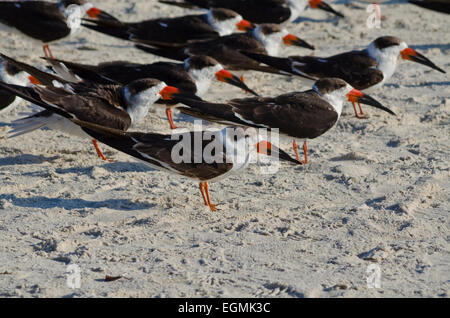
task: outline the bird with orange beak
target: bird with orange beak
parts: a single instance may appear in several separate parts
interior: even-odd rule
[[[78,82],[80,79],[103,84],[114,84],[118,83],[125,85],[137,79],[144,78],[154,78],[163,81],[169,85],[177,87],[185,93],[201,96],[207,93],[212,83],[216,80],[239,88],[257,97],[257,93],[252,90],[234,74],[227,70],[216,60],[208,56],[200,55],[188,57],[183,63],[162,62],[164,61],[148,64],[133,63],[124,61],[116,61],[104,62],[97,65],[90,65],[56,59],[47,59],[56,73],[61,77],[71,82]],[[157,104],[166,104],[166,114],[170,124],[171,129],[177,128],[173,121],[170,103],[158,101]]]
[[[308,153],[306,140],[317,138],[332,128],[340,118],[344,102],[347,101],[366,104],[395,115],[392,111],[368,95],[354,88],[343,80],[336,78],[324,78],[316,81],[310,90],[302,92],[293,92],[273,97],[259,97],[240,99],[234,99],[224,103],[212,103],[180,94],[168,94],[163,98],[169,98],[187,106],[185,107],[176,107],[183,113],[203,119],[223,124],[233,124],[257,128],[278,129],[281,136],[294,138],[293,146],[298,161],[304,164],[308,164]],[[304,160],[300,160],[295,139],[303,140]]]
[[[183,7],[220,8],[227,8],[235,11],[240,14],[246,19],[254,23],[274,23],[278,24],[287,21],[293,21],[298,18],[300,14],[308,8],[320,9],[331,13],[342,18],[344,16],[335,10],[325,2],[321,0],[160,0],[159,2]]]
[[[85,80],[74,83],[65,80],[53,74],[44,72],[30,65],[16,61],[9,57],[0,55],[7,62],[20,70],[25,68],[28,74],[36,75],[28,78],[38,86],[28,87],[0,81],[0,90],[21,98],[46,109],[50,105],[60,108],[72,113],[77,118],[100,125],[125,131],[133,125],[143,120],[150,109],[160,97],[166,99],[174,93],[179,93],[178,89],[168,85],[161,80],[150,78],[142,78],[134,80],[125,85],[117,84],[102,84]],[[63,116],[46,111],[36,112],[27,117],[18,119],[12,123],[12,129],[7,135],[11,138],[25,134],[44,127],[50,128],[83,138],[90,137]],[[100,158],[107,160],[100,149],[97,141],[93,139],[92,142]]]
[[[81,26],[81,18],[86,15],[92,18],[114,20],[116,19],[105,12],[93,7],[93,5],[82,0],[60,0],[59,2],[39,1],[0,1],[0,24],[19,32],[29,38],[42,43],[45,57],[54,57],[48,44],[70,36],[76,32]]]
[[[337,77],[344,80],[357,89],[367,91],[371,91],[380,87],[390,79],[396,70],[398,60],[401,59],[414,62],[425,65],[442,73],[446,72],[437,66],[426,57],[410,47],[403,41],[396,37],[390,36],[377,37],[366,49],[357,51],[351,51],[328,57],[308,56],[291,56],[284,58],[249,52],[242,52],[246,56],[270,67],[275,68],[283,72],[303,77],[315,79],[329,77]],[[357,118],[365,118],[366,115],[359,104],[359,114],[356,107],[357,102],[353,102],[354,111]]]
[[[136,42],[165,44],[171,46],[181,45],[197,41],[201,41],[231,34],[239,31],[246,31],[255,27],[248,21],[243,19],[242,16],[231,10],[220,8],[212,8],[203,14],[189,15],[177,17],[166,17],[135,22],[112,21],[99,18],[95,19],[84,19],[83,26],[92,30],[111,36],[125,40],[131,40]]]
[[[274,68],[261,66],[258,63],[242,54],[240,51],[246,51],[277,56],[280,52],[283,46],[294,46],[301,47],[313,50],[314,46],[287,31],[284,27],[276,24],[261,24],[254,28],[253,25],[241,26],[248,31],[245,33],[237,33],[205,41],[198,42],[176,47],[169,47],[155,43],[137,44],[136,47],[146,52],[176,60],[182,60],[194,55],[206,55],[215,59],[225,67],[230,70],[253,70],[279,74],[280,72]]]

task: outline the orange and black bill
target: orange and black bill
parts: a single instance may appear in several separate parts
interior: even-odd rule
[[[95,7],[92,8],[86,11],[87,16],[92,19],[102,20],[105,21],[109,21],[120,22],[118,19],[106,12]]]
[[[313,8],[321,9],[322,10],[333,14],[340,17],[344,17],[345,16],[341,13],[333,9],[330,5],[325,2],[321,0],[310,0],[309,3],[310,7]]]
[[[260,141],[256,146],[257,152],[265,155],[279,158],[280,161],[285,161],[293,163],[297,165],[302,164],[302,163],[297,160],[296,159],[291,157],[289,154],[267,141]]]
[[[438,71],[442,73],[446,73],[445,71],[437,66],[427,58],[423,55],[419,53],[415,50],[411,48],[406,48],[400,52],[403,59],[412,61],[421,64],[425,65]]]
[[[289,34],[283,37],[283,41],[285,45],[292,45],[307,48],[313,50],[316,48],[312,45],[292,34]]]
[[[355,103],[360,103],[374,107],[380,109],[393,115],[396,115],[393,111],[388,108],[384,106],[369,95],[365,94],[360,91],[356,89],[352,89],[347,95],[348,100],[351,102]]]
[[[255,25],[248,21],[244,19],[242,20],[236,24],[236,26],[238,29],[238,30],[246,32],[248,31],[252,31],[255,27]]]
[[[234,86],[238,87],[247,92],[255,96],[259,96],[257,93],[252,90],[238,77],[230,72],[226,70],[220,70],[215,74],[217,79],[218,80]]]

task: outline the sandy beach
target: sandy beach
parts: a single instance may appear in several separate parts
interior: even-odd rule
[[[381,14],[385,16],[380,28],[367,28],[367,2],[340,0],[330,3],[347,17],[340,20],[317,10],[308,10],[294,23],[286,24],[287,29],[315,46],[315,56],[327,56],[354,49],[362,49],[378,36],[391,35],[399,37],[448,72],[443,74],[419,64],[400,60],[395,74],[383,88],[369,94],[397,113],[396,117],[366,106],[369,119],[357,119],[349,102],[338,124],[324,135],[309,142],[310,164],[296,167],[283,163],[277,174],[263,175],[255,164],[243,173],[210,185],[212,199],[221,210],[213,213],[203,205],[197,182],[155,170],[103,144],[102,149],[114,162],[101,162],[90,143],[56,131],[41,130],[12,139],[0,139],[0,297],[450,297],[449,143],[450,129],[450,80],[449,76],[450,28],[447,15],[427,10],[399,1],[380,1]],[[58,58],[90,64],[115,60],[149,63],[164,59],[136,50],[132,44],[82,28],[75,37],[52,45],[53,54]],[[180,16],[194,11],[166,6],[155,1],[104,0],[94,4],[124,21],[135,21],[164,16]],[[245,71],[248,86],[265,97],[311,88],[300,79]],[[1,52],[33,65],[44,67],[41,47],[14,34],[0,31],[2,38]],[[150,112],[132,131],[171,133],[163,111]],[[247,96],[237,88],[215,82],[204,100],[218,101]],[[10,122],[30,110],[23,101],[14,111],[0,115],[0,137],[7,133]],[[80,270],[80,285],[73,289],[67,283],[71,264]],[[282,56],[312,54],[306,48],[283,48]],[[193,119],[176,113],[175,121],[178,126],[193,128]],[[293,156],[290,138],[279,144]],[[376,274],[380,285],[372,286],[366,280]],[[106,275],[123,277],[113,282],[105,282]]]

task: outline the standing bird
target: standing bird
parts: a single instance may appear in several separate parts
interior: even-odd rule
[[[167,135],[151,133],[126,133],[100,127],[87,128],[84,129],[93,137],[115,149],[128,154],[144,162],[153,168],[173,174],[184,176],[199,182],[199,187],[204,203],[212,211],[218,210],[215,204],[211,202],[208,182],[216,182],[234,174],[242,173],[252,160],[254,154],[258,153],[271,156],[280,160],[298,164],[300,163],[277,147],[266,141],[259,141],[256,129],[237,129],[230,127],[214,132],[209,131],[189,132]],[[175,160],[173,153],[175,147],[179,147],[184,140],[191,140],[182,149],[187,160]],[[210,155],[207,151],[213,144],[215,152]],[[200,145],[193,141],[198,138]]]
[[[395,115],[391,110],[385,107],[371,97],[355,89],[343,80],[336,78],[326,78],[317,80],[311,90],[284,94],[276,97],[260,97],[241,99],[234,99],[224,103],[213,103],[184,96],[180,94],[168,94],[168,97],[188,106],[178,108],[181,112],[190,115],[203,119],[223,124],[236,124],[255,128],[278,129],[281,135],[304,140],[303,146],[304,154],[303,164],[308,163],[307,148],[306,140],[319,137],[333,127],[340,117],[345,98],[351,102],[357,102],[373,106]],[[297,160],[300,160],[295,139],[293,145]]]
[[[35,77],[39,80],[48,81],[50,77],[55,77],[52,81],[53,86],[41,87],[42,86],[26,87],[0,82],[0,88],[24,99],[40,107],[47,108],[50,104],[77,114],[78,119],[108,127],[126,131],[132,125],[142,120],[146,115],[150,107],[157,101],[160,96],[164,96],[169,92],[179,92],[176,88],[167,85],[160,80],[148,78],[135,80],[126,85],[114,84],[104,85],[86,81],[75,83],[68,82],[45,73],[36,69],[33,73],[41,72],[45,75]],[[14,128],[9,134],[10,138],[25,134],[43,127],[47,127],[65,132],[69,134],[84,138],[88,137],[82,130],[64,117],[47,110],[45,110],[15,121]],[[100,158],[107,160],[101,151],[96,140],[91,140]]]
[[[438,67],[427,58],[408,46],[405,42],[396,37],[390,36],[384,36],[375,39],[365,50],[351,51],[328,57],[304,56],[291,56],[286,58],[282,58],[249,52],[242,52],[242,53],[260,63],[268,65],[283,72],[303,77],[308,76],[316,79],[328,77],[335,77],[343,79],[352,86],[360,90],[373,90],[380,87],[391,78],[395,71],[398,59],[400,58],[422,64],[432,68],[440,72],[445,73],[445,71]],[[355,103],[353,103],[356,118],[365,118],[366,115],[359,104],[360,114],[358,114]]]
[[[167,4],[179,6],[187,8],[193,8],[197,7],[206,8],[219,7],[231,9],[242,15],[246,19],[254,23],[274,23],[278,24],[287,21],[293,21],[309,7],[326,11],[340,17],[344,17],[342,14],[336,11],[328,4],[321,0],[184,0],[180,1],[166,0],[160,0],[159,2]]]
[[[254,26],[251,23],[245,20],[238,14],[232,10],[219,8],[212,8],[207,13],[199,15],[190,15],[172,18],[160,18],[138,22],[124,22],[118,21],[85,19],[82,25],[88,28],[117,38],[145,43],[147,41],[154,43],[169,45],[181,45],[196,41],[209,39],[231,34],[239,30],[244,31]]]
[[[280,73],[277,69],[266,67],[240,53],[240,50],[256,53],[277,56],[282,45],[293,45],[313,49],[314,47],[290,33],[285,29],[278,25],[274,24],[262,24],[252,30],[245,33],[234,34],[178,47],[165,47],[156,45],[150,46],[155,43],[146,43],[147,45],[136,44],[136,47],[146,52],[176,60],[183,60],[193,55],[207,55],[214,58],[228,69],[233,70],[254,70],[263,72]]]
[[[193,179],[199,182],[199,187],[205,205],[209,207],[211,211],[218,211],[217,207],[211,202],[208,182],[215,182],[231,175],[242,172],[250,163],[255,152],[293,163],[298,164],[298,162],[286,153],[269,142],[259,140],[256,130],[246,129],[236,130],[230,127],[216,132],[206,131],[181,133],[169,135],[153,133],[127,132],[87,122],[81,119],[81,109],[62,109],[49,104],[41,105],[46,108],[48,112],[55,112],[73,125],[77,125],[78,129],[92,138],[144,162],[153,168]],[[182,156],[188,160],[179,160],[173,156],[173,149],[185,140],[193,141],[180,148],[185,152]],[[197,137],[200,142],[200,149],[195,141]],[[207,148],[215,150],[208,154]]]
[[[46,57],[53,57],[49,43],[68,37],[78,30],[81,25],[81,18],[86,14],[92,18],[113,20],[114,18],[108,14],[96,8],[91,4],[87,3],[83,0],[60,0],[59,2],[37,1],[0,1],[0,26],[5,26],[8,28],[12,28],[31,39],[40,42],[43,46],[44,53]]]
[[[206,56],[193,56],[188,58],[182,63],[158,62],[151,64],[142,64],[120,61],[101,63],[97,65],[85,65],[67,61],[47,59],[51,64],[56,72],[67,80],[71,80],[76,81],[80,79],[84,79],[102,84],[118,83],[125,85],[136,79],[145,78],[155,78],[165,82],[169,85],[176,87],[181,91],[185,93],[195,94],[201,97],[209,90],[211,84],[214,79],[240,88],[247,92],[257,96],[255,92],[249,88],[236,76],[224,69],[222,65],[213,58]],[[166,106],[166,114],[172,129],[177,128],[173,121],[170,106],[173,104],[169,101],[165,101]],[[67,70],[71,73],[67,75]]]

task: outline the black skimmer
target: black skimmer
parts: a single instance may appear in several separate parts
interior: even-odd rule
[[[213,58],[206,56],[193,56],[186,59],[183,64],[167,62],[158,62],[151,64],[141,64],[119,61],[101,63],[97,65],[86,65],[66,61],[47,59],[51,64],[56,72],[62,77],[68,80],[73,77],[73,74],[79,78],[86,79],[95,82],[107,84],[110,83],[119,83],[125,85],[136,79],[143,78],[155,78],[165,82],[169,85],[176,87],[181,91],[186,93],[195,94],[201,97],[208,91],[213,80],[215,79],[240,88],[254,95],[258,95],[249,88],[235,75],[224,69],[222,65]],[[166,114],[172,129],[177,128],[173,122],[172,115],[170,107],[171,103],[167,101]],[[69,70],[72,74],[65,76],[66,70]]]
[[[214,58],[227,68],[231,70],[253,70],[274,73],[279,73],[279,71],[270,67],[261,66],[260,64],[240,53],[240,50],[263,54],[267,54],[277,56],[282,45],[293,45],[313,49],[314,47],[290,33],[284,28],[275,24],[261,24],[252,30],[245,33],[234,34],[213,39],[201,42],[193,43],[176,48],[170,47],[154,46],[137,44],[136,47],[144,51],[157,55],[176,60],[183,60],[193,55],[207,55]]]
[[[109,129],[95,128],[87,130],[92,137],[113,148],[128,154],[146,163],[156,169],[190,178],[199,182],[199,187],[204,203],[212,212],[219,209],[211,202],[208,182],[216,182],[234,174],[241,173],[249,164],[253,155],[257,153],[276,157],[280,160],[298,164],[300,163],[277,147],[266,141],[259,141],[256,130],[244,128],[240,131],[234,127],[229,127],[216,132],[207,131],[178,133],[178,137],[174,135],[163,135],[152,133],[135,133],[113,132]],[[188,161],[174,160],[172,152],[174,147],[179,146],[180,140],[192,140],[196,138],[202,141],[201,148],[197,150],[194,142],[190,143],[191,148],[182,148],[188,153]],[[215,146],[220,145],[212,156],[205,155],[207,147],[211,147],[211,137]],[[195,134],[201,134],[198,138]]]
[[[115,129],[126,130],[132,125],[142,120],[146,115],[149,108],[157,101],[160,96],[164,96],[169,92],[179,92],[176,88],[168,86],[160,80],[148,78],[135,80],[126,85],[114,84],[104,85],[91,82],[70,83],[58,78],[51,83],[55,86],[40,87],[42,86],[26,87],[0,82],[1,88],[38,106],[46,108],[50,105],[57,106],[76,115],[79,119]],[[47,127],[65,132],[82,138],[87,137],[79,128],[63,117],[46,110],[15,121],[14,128],[9,134],[10,138],[30,132],[43,127]],[[99,148],[96,140],[92,140],[98,155],[102,160],[107,160]],[[45,75],[35,77],[39,82],[42,78],[46,81],[50,74]],[[32,73],[36,74],[42,71],[36,70]]]
[[[160,0],[159,2],[167,4],[179,6],[187,8],[192,8],[199,7],[204,8],[219,7],[231,9],[239,13],[246,19],[255,23],[282,23],[286,21],[293,21],[304,11],[308,8],[320,9],[331,13],[340,17],[344,17],[343,15],[335,10],[325,2],[321,0],[184,0],[180,1],[166,0]]]
[[[30,75],[7,60],[0,57],[0,81],[2,81],[9,84],[13,84],[23,86],[30,84],[36,83],[35,78]],[[6,90],[0,89],[0,114],[5,113],[13,109],[20,103],[21,99],[17,97],[13,94]]]
[[[140,42],[164,43],[166,45],[178,45],[196,41],[209,39],[227,35],[234,33],[239,30],[245,31],[253,27],[251,23],[243,19],[240,15],[229,9],[215,8],[211,8],[207,13],[199,15],[193,15],[171,18],[161,18],[132,23],[97,19],[98,20],[85,19],[82,25],[88,28],[120,39],[129,40]]]
[[[68,37],[79,29],[81,25],[81,18],[86,14],[92,18],[114,20],[112,16],[92,6],[93,5],[82,0],[60,0],[59,2],[37,1],[0,1],[0,26],[4,26],[19,31],[24,35],[42,44],[45,56],[49,57],[53,57],[49,44],[50,43]]]
[[[408,0],[408,2],[427,9],[439,12],[444,13],[450,14],[450,0]]]
[[[240,172],[249,165],[255,152],[298,164],[296,160],[283,151],[267,141],[260,141],[257,130],[247,129],[236,129],[229,127],[218,132],[206,131],[178,133],[179,137],[154,133],[127,132],[80,120],[78,109],[73,112],[67,108],[63,109],[46,103],[41,105],[48,112],[53,112],[66,120],[92,138],[142,161],[154,168],[193,179],[199,182],[199,187],[205,204],[212,211],[218,210],[216,205],[212,204],[209,193],[209,182],[214,182]],[[197,150],[196,142],[189,143],[188,148],[183,148],[183,156],[188,155],[187,160],[179,160],[172,155],[172,151],[175,146],[179,146],[181,140],[197,140],[201,140],[201,148]],[[206,155],[206,147],[212,150],[210,156]],[[210,147],[213,141],[215,147]],[[168,99],[170,92],[166,92],[167,96]],[[217,147],[220,142],[221,147]],[[4,86],[1,82],[0,86]]]
[[[396,68],[399,57],[403,59],[419,63],[432,68],[440,72],[445,73],[445,71],[438,67],[427,58],[415,50],[408,47],[408,45],[397,37],[387,36],[376,38],[366,49],[357,51],[351,51],[328,57],[306,56],[291,56],[286,58],[282,58],[249,52],[241,52],[245,55],[259,62],[279,70],[283,72],[303,77],[308,76],[313,78],[336,77],[341,78],[357,89],[366,91],[378,88],[391,78]],[[365,118],[365,114],[359,105],[361,114],[358,114],[355,104],[353,105],[356,117],[361,118]]]
[[[316,81],[311,90],[284,94],[277,97],[260,97],[230,100],[226,103],[213,103],[184,96],[180,94],[171,94],[165,95],[189,107],[177,107],[183,113],[207,120],[223,124],[230,124],[271,129],[278,128],[281,135],[304,140],[303,146],[305,159],[302,163],[308,163],[306,140],[319,137],[334,126],[340,117],[344,101],[357,102],[373,106],[395,115],[391,110],[385,107],[371,97],[354,88],[341,79],[335,78],[324,78]],[[293,144],[297,159],[299,160],[296,140]]]

